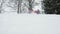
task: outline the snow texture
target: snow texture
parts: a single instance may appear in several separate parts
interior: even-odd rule
[[[16,14],[10,13],[12,14],[0,14],[0,34],[60,34],[60,16],[58,15],[45,15],[39,14],[41,15],[33,14]]]

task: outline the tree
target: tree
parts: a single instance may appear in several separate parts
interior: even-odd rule
[[[0,0],[0,14],[2,10],[2,7],[5,1],[4,0]]]
[[[28,0],[29,4],[29,8],[27,9],[32,10],[33,10],[32,7],[33,9],[33,4],[34,0]],[[31,12],[31,11],[30,10],[30,12]]]
[[[32,0],[28,0],[29,4],[29,8],[33,9],[32,8]]]
[[[48,14],[60,14],[60,0],[43,0],[45,13]]]
[[[22,0],[17,0],[18,2],[18,9],[17,13],[21,13],[22,11],[21,10],[21,6]]]
[[[8,13],[12,12],[16,12],[17,10],[17,1],[15,0],[0,0],[0,13],[3,13],[8,12]]]

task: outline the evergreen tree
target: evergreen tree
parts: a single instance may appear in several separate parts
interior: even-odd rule
[[[45,13],[48,14],[60,14],[60,0],[43,0]]]

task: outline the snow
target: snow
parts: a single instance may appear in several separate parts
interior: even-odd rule
[[[60,34],[60,15],[46,15],[46,14],[35,14],[35,13],[31,13],[31,14],[29,14],[27,13],[28,12],[28,7],[27,6],[28,6],[28,2],[26,3],[27,6],[25,6],[24,4],[22,4],[22,11],[24,9],[24,12],[26,11],[26,13],[23,14],[17,14],[17,5],[15,6],[15,4],[14,3],[12,3],[10,5],[7,3],[9,0],[6,1],[6,3],[4,3],[2,8],[3,10],[2,10],[2,13],[0,14],[0,34]],[[36,10],[39,9],[41,12],[42,13],[42,7],[41,7],[41,4],[38,5],[36,6],[34,6],[33,10]],[[36,2],[38,2],[39,3],[41,0],[38,1],[36,0]],[[25,7],[23,8],[23,5],[25,6]],[[10,8],[9,6],[11,6]],[[6,5],[9,5],[9,6]],[[25,3],[25,2],[23,1]],[[13,7],[13,8],[12,8]]]
[[[40,14],[39,15],[35,14],[12,14],[14,13],[9,14],[5,13],[7,14],[0,14],[0,34],[60,34],[60,15],[48,15],[42,14],[44,15]]]

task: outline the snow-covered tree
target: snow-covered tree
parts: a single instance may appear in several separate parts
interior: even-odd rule
[[[44,14],[44,10],[42,6],[43,6],[42,1],[44,0],[34,0],[33,7],[34,12],[35,11],[39,10],[40,14]]]
[[[3,4],[6,2],[4,0],[0,0],[0,14],[2,11]]]
[[[42,14],[43,13],[42,4],[41,5],[42,1],[41,3],[42,0],[0,0],[0,13],[14,13],[12,12],[19,13],[30,13],[31,12],[32,14],[33,11],[38,11]],[[36,10],[36,9],[37,9],[38,10]],[[39,12],[37,12],[37,13],[38,13]]]
[[[15,0],[2,0],[1,5],[0,9],[1,8],[0,12],[1,10],[1,13],[10,13],[17,12],[17,1]]]

